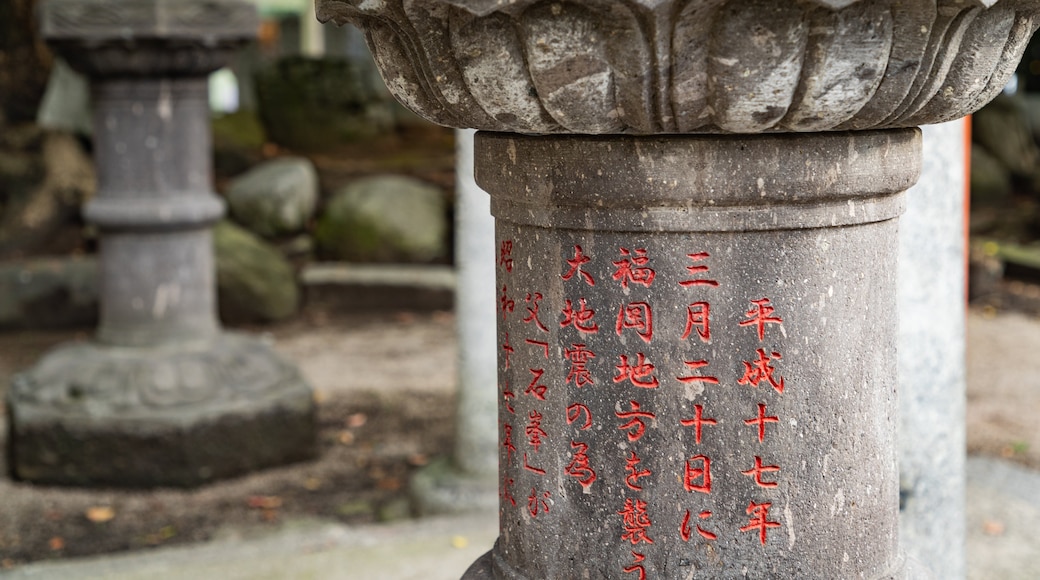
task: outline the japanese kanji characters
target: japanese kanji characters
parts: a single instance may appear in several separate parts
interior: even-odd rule
[[[613,379],[613,383],[619,383],[627,380],[637,387],[652,389],[653,388],[658,388],[659,382],[654,373],[655,368],[653,364],[647,362],[646,357],[643,353],[637,353],[635,364],[630,364],[628,355],[620,355],[620,363],[617,367],[618,373]]]
[[[679,282],[680,286],[687,287],[700,286],[719,287],[719,281],[699,277],[700,275],[707,274],[709,270],[709,266],[700,263],[710,258],[710,254],[706,252],[687,254],[688,258],[696,264],[693,266],[687,266],[686,268],[690,275],[696,277]]]
[[[575,329],[584,334],[594,334],[598,332],[599,326],[593,319],[595,311],[587,307],[585,298],[581,298],[578,302],[579,304],[578,309],[575,309],[570,299],[566,300],[564,309],[562,313],[564,318],[560,323],[560,327],[563,328],[573,325]]]
[[[652,523],[650,518],[646,511],[647,506],[647,502],[642,500],[627,498],[623,508],[616,513],[622,517],[623,527],[623,532],[621,538],[624,541],[629,541],[633,545],[641,543],[654,544],[653,540],[647,535]]]
[[[680,420],[680,424],[684,426],[690,426],[694,427],[695,433],[695,441],[698,445],[701,443],[702,429],[704,425],[716,425],[717,423],[716,419],[707,418],[703,418],[703,405],[699,404],[694,406],[695,414],[693,418]]]
[[[616,327],[616,334],[621,337],[623,329],[633,329],[642,340],[647,343],[651,343],[653,336],[653,316],[651,308],[649,304],[645,302],[634,302],[626,305],[622,304],[619,308]]]
[[[707,494],[711,493],[712,486],[711,467],[711,459],[704,455],[697,455],[686,460],[684,471],[683,484],[685,490],[691,492],[698,492]]]
[[[565,383],[572,383],[578,387],[594,384],[594,380],[587,366],[590,360],[596,357],[595,353],[588,349],[585,344],[572,344],[571,348],[565,349],[564,355],[570,363],[570,369],[565,379]]]
[[[685,327],[680,339],[685,340],[689,338],[692,332],[696,331],[697,335],[703,343],[710,343],[711,339],[710,314],[710,303],[702,301],[689,304],[687,307]]]
[[[643,435],[646,429],[646,424],[644,420],[648,419],[652,420],[656,418],[656,414],[641,410],[640,404],[635,400],[630,401],[631,410],[626,412],[616,411],[615,414],[619,419],[629,419],[627,422],[618,427],[619,430],[627,431],[628,440],[632,442],[638,441]]]
[[[779,423],[779,418],[776,416],[766,416],[766,404],[760,403],[758,405],[758,413],[757,417],[744,420],[744,424],[757,426],[758,438],[759,442],[764,442],[766,431],[766,423]]]
[[[763,481],[763,473],[780,471],[780,467],[773,465],[763,465],[761,457],[755,456],[755,464],[753,468],[740,473],[752,477],[757,485],[764,488],[774,488],[779,485],[774,481]]]
[[[742,326],[749,326],[756,329],[759,341],[763,341],[765,334],[765,328],[767,324],[782,324],[783,320],[779,317],[773,316],[775,309],[770,303],[770,298],[764,298],[751,301],[752,306],[745,314],[747,318],[739,323]]]
[[[782,359],[780,353],[772,352],[767,354],[765,350],[761,348],[757,350],[757,359],[753,361],[744,361],[743,364],[745,368],[744,374],[737,382],[742,385],[750,385],[754,387],[758,387],[759,383],[765,381],[779,393],[783,394],[784,388],[784,379],[781,377],[775,377],[774,374],[776,370],[770,362]]]
[[[631,451],[630,457],[627,459],[625,469],[627,473],[625,480],[626,485],[631,489],[637,491],[642,491],[642,486],[638,484],[638,479],[651,476],[652,472],[647,469],[640,469],[639,466],[641,460],[637,455],[635,451]]]
[[[595,281],[592,275],[582,269],[582,266],[590,262],[591,258],[584,255],[581,245],[574,245],[574,257],[566,260],[570,269],[560,277],[564,280],[571,280],[577,273],[590,286],[595,286]]]
[[[565,473],[569,476],[574,477],[583,488],[588,489],[597,478],[595,471],[591,468],[589,458],[587,454],[588,450],[588,445],[582,442],[576,442],[572,441],[571,446],[573,453],[571,460],[565,468]]]
[[[769,521],[768,516],[772,503],[768,502],[760,504],[751,501],[745,513],[751,516],[748,524],[740,528],[740,532],[750,532],[759,531],[761,545],[765,545],[767,540],[767,533],[769,529],[782,526],[779,522]]]
[[[635,249],[631,251],[623,247],[620,250],[622,258],[612,264],[617,268],[612,277],[614,281],[620,281],[621,286],[627,289],[629,283],[638,284],[648,288],[653,282],[656,275],[655,271],[647,266],[650,260],[645,249]]]

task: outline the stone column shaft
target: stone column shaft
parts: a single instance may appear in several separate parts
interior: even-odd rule
[[[87,206],[85,216],[105,233],[101,241],[102,303],[98,337],[101,342],[125,346],[146,345],[172,340],[207,339],[217,332],[213,250],[209,226],[223,215],[223,203],[211,192],[211,171],[208,90],[205,76],[138,80],[104,80],[95,84],[95,156],[99,170],[99,196]]]

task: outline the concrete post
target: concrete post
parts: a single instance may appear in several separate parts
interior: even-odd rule
[[[901,487],[901,529],[907,551],[932,570],[937,578],[964,578],[966,574],[965,549],[965,352],[965,232],[964,228],[965,152],[965,121],[924,127],[922,178],[907,194],[907,211],[901,219],[899,237],[899,376],[901,407],[900,483]]]
[[[433,464],[417,473],[412,482],[413,496],[421,513],[428,514],[494,510],[498,502],[497,489],[498,457],[496,412],[498,399],[497,376],[495,284],[496,271],[495,223],[490,211],[490,197],[474,182],[474,132],[469,130],[456,131],[457,168],[455,250],[457,275],[456,298],[456,318],[459,352],[458,397],[456,419],[455,445],[451,460]]]
[[[224,64],[233,49],[252,38],[258,25],[255,9],[249,2],[188,0],[51,0],[42,6],[43,34],[73,67],[90,77],[94,95],[94,142],[100,194],[86,206],[85,217],[101,231],[101,320],[95,341],[59,347],[14,380],[9,396],[12,469],[17,478],[44,483],[124,486],[193,485],[263,467],[305,458],[313,453],[315,434],[312,395],[296,369],[253,338],[222,333],[216,318],[215,279],[211,225],[224,214],[223,203],[212,193],[207,74]]]
[[[390,0],[379,3],[318,0],[318,17],[361,26],[391,91],[415,111],[440,124],[477,128],[477,182],[491,194],[500,254],[509,253],[512,270],[498,260],[500,533],[498,544],[468,571],[465,578],[920,578],[928,575],[902,556],[898,535],[896,299],[897,216],[920,168],[918,124],[953,120],[978,108],[1001,90],[1038,22],[1036,0],[960,1],[814,0],[810,1],[720,0],[563,3],[537,0]]]

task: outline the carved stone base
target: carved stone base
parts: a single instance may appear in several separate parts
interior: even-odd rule
[[[419,515],[454,514],[497,510],[498,505],[497,472],[482,477],[462,472],[447,459],[443,459],[431,463],[413,476],[410,487],[411,495]]]
[[[192,486],[270,466],[306,459],[315,454],[315,413],[312,392],[295,367],[278,357],[266,344],[249,337],[224,334],[209,340],[147,348],[131,348],[82,343],[59,347],[44,357],[34,368],[14,378],[8,398],[10,467],[15,478],[38,483],[132,487]]]

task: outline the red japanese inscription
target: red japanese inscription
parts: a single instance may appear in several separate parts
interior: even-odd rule
[[[754,478],[755,483],[759,486],[765,488],[774,488],[778,486],[778,482],[771,482],[763,481],[762,478],[763,473],[770,472],[779,472],[781,467],[772,465],[762,465],[762,459],[756,455],[755,460],[755,466],[748,470],[740,472],[743,474]]]
[[[507,457],[506,462],[509,462],[512,454],[516,452],[516,448],[512,441],[512,435],[513,427],[509,424],[503,424],[503,439],[502,446],[506,451]]]
[[[779,317],[773,316],[775,309],[771,306],[769,297],[751,301],[752,307],[745,314],[747,318],[739,323],[740,326],[751,326],[756,328],[758,337],[760,341],[764,340],[765,326],[768,324],[782,324],[783,320]]]
[[[690,526],[691,512],[687,510],[680,528],[680,537],[684,542],[688,542],[692,534]],[[699,525],[696,525],[696,532],[707,540],[717,540],[717,535],[704,529]],[[711,517],[712,512],[708,511],[703,511],[698,515],[699,519],[706,519]]]
[[[515,308],[515,301],[508,297],[507,285],[503,285],[501,290],[500,303],[500,307],[504,321],[506,318],[507,314],[514,312]]]
[[[648,288],[652,284],[656,274],[654,270],[648,267],[649,258],[645,249],[635,249],[631,251],[622,247],[620,251],[622,258],[612,263],[617,268],[612,277],[616,281],[620,281],[622,287],[627,289],[629,283],[640,284]]]
[[[645,555],[632,551],[631,552],[634,560],[632,564],[622,569],[624,573],[628,574],[631,573],[638,573],[637,580],[646,580],[646,574],[644,566],[641,564],[645,559]]]
[[[548,491],[545,491],[540,494],[536,492],[535,488],[532,488],[531,494],[528,499],[528,509],[532,517],[536,517],[540,513],[549,513],[550,509],[549,500],[552,494]]]
[[[535,452],[538,452],[542,443],[542,438],[547,437],[547,433],[541,428],[541,424],[543,417],[541,413],[536,410],[532,410],[529,415],[529,420],[528,424],[525,428],[525,433],[528,438],[528,442],[533,448]]]
[[[525,469],[539,475],[545,476],[546,472],[545,470],[532,465],[529,463],[527,454],[525,451],[524,456],[524,467]]]
[[[574,258],[565,260],[570,267],[567,273],[564,274],[560,277],[564,280],[570,280],[575,274],[579,274],[589,286],[595,286],[595,282],[592,276],[587,272],[582,269],[583,265],[589,263],[591,259],[583,254],[583,251],[580,245],[574,245],[575,253]]]
[[[523,394],[530,395],[539,400],[544,401],[547,390],[547,386],[543,384],[539,384],[540,380],[544,373],[544,369],[528,369],[534,377],[525,390]]]
[[[764,442],[766,423],[779,423],[779,418],[776,416],[766,416],[766,404],[758,403],[758,417],[744,420],[744,423],[748,425],[757,425],[758,429],[758,438],[760,442]]]
[[[697,302],[690,304],[687,308],[687,316],[685,328],[680,339],[685,340],[690,336],[692,331],[696,331],[702,342],[709,343],[711,339],[710,320],[710,304],[707,302]]]
[[[516,502],[514,497],[512,495],[510,489],[514,484],[514,480],[510,478],[505,480],[503,484],[502,491],[500,495],[504,504],[507,500],[512,506],[516,506]]]
[[[659,384],[658,380],[653,374],[655,369],[654,365],[646,361],[646,356],[642,353],[637,353],[636,364],[630,365],[627,355],[620,355],[620,364],[616,367],[619,374],[613,378],[613,383],[618,383],[628,380],[636,387],[647,388],[658,388]]]
[[[504,389],[502,393],[503,398],[505,401],[505,406],[508,412],[515,414],[515,410],[512,405],[511,400],[517,397],[511,388],[507,381]]]
[[[598,325],[593,319],[595,311],[586,307],[586,300],[583,298],[579,300],[579,308],[575,311],[571,300],[566,300],[564,309],[562,313],[564,318],[560,323],[560,327],[563,328],[572,325],[580,332],[586,334],[591,334],[598,333],[599,329]]]
[[[511,345],[509,339],[509,332],[504,332],[505,340],[502,345],[502,349],[505,353],[505,357],[504,368],[509,370],[511,362],[511,355],[516,351]]]
[[[529,305],[527,308],[528,314],[523,320],[524,323],[530,324],[532,323],[543,332],[549,332],[547,327],[540,321],[539,317],[540,303],[544,298],[542,293],[527,293],[525,300]]]
[[[544,356],[547,360],[549,357],[549,346],[548,342],[544,341],[539,341],[531,339],[525,339],[525,342],[529,345],[541,348],[543,351]]]
[[[565,469],[565,474],[572,477],[576,478],[582,487],[587,490],[597,478],[595,471],[591,468],[589,459],[587,453],[588,449],[588,445],[582,442],[576,442],[572,441],[571,446],[574,452],[570,462]]]
[[[628,474],[625,479],[626,484],[631,490],[640,491],[644,488],[638,484],[638,480],[642,478],[652,476],[651,470],[641,469],[638,467],[641,460],[634,451],[631,451],[631,455],[626,461],[626,465],[625,469]]]
[[[774,352],[767,354],[765,350],[761,349],[757,349],[758,358],[754,361],[742,361],[745,368],[744,375],[738,380],[738,384],[756,387],[762,382],[765,381],[779,393],[783,394],[784,388],[784,379],[773,376],[776,369],[771,365],[771,361],[782,359],[780,353]]]
[[[564,350],[564,355],[571,363],[570,369],[565,380],[565,384],[572,382],[579,388],[585,385],[595,383],[587,366],[588,362],[597,356],[593,352],[587,348],[585,344],[572,344],[572,348]]]
[[[585,418],[584,422],[580,430],[588,430],[592,425],[592,417],[591,412],[585,404],[575,402],[566,408],[567,420],[568,425],[572,424],[577,421],[583,414]]]
[[[619,337],[624,329],[634,329],[643,341],[647,343],[651,343],[653,336],[653,319],[651,307],[647,302],[636,302],[626,305],[622,304],[619,309],[616,326],[616,332]]]
[[[700,286],[719,287],[718,281],[703,278],[696,278],[679,282],[680,285],[684,287]],[[709,266],[701,264],[700,265],[688,266],[686,268],[691,275],[699,275],[709,272]],[[710,258],[710,254],[706,252],[687,254],[688,258],[696,263],[701,262]]]
[[[768,513],[771,506],[770,502],[759,504],[751,501],[745,513],[751,516],[748,524],[740,528],[741,532],[759,531],[761,544],[765,546],[767,539],[767,532],[769,528],[780,527],[781,523],[768,520]]]
[[[680,420],[680,423],[684,426],[693,426],[695,429],[695,440],[697,444],[701,444],[702,429],[703,425],[716,425],[717,421],[710,418],[703,418],[703,405],[698,404],[694,406],[695,414],[693,418]]]
[[[500,252],[499,265],[503,266],[507,272],[511,273],[513,269],[513,261],[512,256],[513,244],[513,240],[504,240],[500,246]]]
[[[651,527],[652,523],[646,511],[647,502],[642,500],[627,498],[622,510],[616,513],[622,516],[624,529],[621,538],[628,541],[635,545],[641,542],[650,544],[654,543],[652,539],[647,536],[647,531]]]
[[[710,467],[710,458],[703,455],[697,455],[689,459],[685,462],[684,475],[684,490],[691,492],[710,493],[712,483]]]
[[[629,441],[634,442],[639,440],[645,432],[646,426],[644,419],[655,420],[657,416],[653,413],[641,410],[640,404],[635,400],[630,401],[631,411],[622,412],[620,411],[615,411],[615,415],[620,419],[629,419],[629,421],[618,427],[619,430],[628,431],[627,436]]]
[[[681,382],[685,384],[698,383],[719,384],[719,380],[715,377],[709,376],[689,375],[691,376],[675,377]],[[684,364],[692,371],[708,366],[709,362],[705,359],[700,361],[684,361]]]

